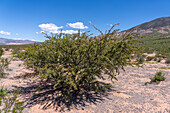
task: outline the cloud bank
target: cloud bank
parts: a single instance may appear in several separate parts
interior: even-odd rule
[[[1,30],[0,33],[0,34],[7,35],[11,35],[11,33],[10,32],[6,32]]]
[[[62,30],[62,31],[60,30],[64,27],[62,26],[58,27],[58,26],[52,23],[49,23],[45,24],[41,24],[37,26],[42,30],[40,33],[46,32],[49,33],[62,33],[60,32],[68,34],[73,34],[78,33],[78,30]],[[86,29],[89,27],[85,26],[84,25],[82,22],[78,22],[74,23],[68,23],[66,24],[72,28],[82,29]],[[38,32],[35,33],[38,34]]]

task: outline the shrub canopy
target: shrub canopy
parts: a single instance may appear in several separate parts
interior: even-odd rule
[[[118,36],[117,31],[111,28],[106,34],[102,34],[98,36],[92,37],[87,32],[83,33],[72,34],[72,35],[63,33],[57,34],[51,34],[50,36],[46,34],[46,38],[49,38],[44,42],[40,43],[36,43],[28,48],[21,54],[22,58],[26,63],[29,68],[33,68],[46,82],[52,84],[54,89],[62,89],[61,94],[66,95],[65,98],[70,97],[74,94],[78,92],[78,93],[89,90],[99,91],[105,91],[112,86],[101,81],[107,79],[102,75],[107,74],[111,80],[116,79],[116,75],[120,73],[120,69],[124,70],[124,66],[131,65],[138,65],[130,60],[139,52],[140,46],[137,39],[137,35],[128,32],[124,34]]]

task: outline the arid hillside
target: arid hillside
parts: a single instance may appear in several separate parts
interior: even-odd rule
[[[128,30],[131,30],[129,31],[135,30],[133,31],[142,35],[151,33],[153,34],[157,34],[161,33],[162,34],[166,34],[170,33],[170,17],[160,17],[162,18],[158,18],[142,24],[136,26]]]

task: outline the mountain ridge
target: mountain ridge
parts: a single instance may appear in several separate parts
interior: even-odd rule
[[[25,40],[20,40],[12,39],[4,38],[0,38],[0,45],[18,45],[31,44],[35,43],[37,41]]]
[[[166,34],[170,33],[170,17],[159,17],[161,18],[157,18],[153,20],[140,24],[131,28],[127,30],[121,32],[130,31],[132,31],[141,35],[148,34],[152,34],[150,33],[156,34],[160,33],[162,34]]]

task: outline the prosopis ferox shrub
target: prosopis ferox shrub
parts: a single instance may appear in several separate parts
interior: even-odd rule
[[[118,36],[117,30],[112,30],[113,26],[105,35],[100,30],[101,35],[93,37],[90,35],[88,35],[88,32],[82,33],[72,34],[73,35],[63,33],[57,34],[46,35],[47,41],[40,43],[36,43],[28,48],[25,52],[23,52],[21,56],[24,60],[29,68],[33,68],[36,72],[40,74],[44,81],[45,79],[47,83],[53,84],[53,89],[62,89],[61,93],[66,100],[76,94],[86,91],[91,91],[91,90],[99,92],[107,91],[107,89],[113,85],[102,82],[101,80],[105,80],[104,74],[108,75],[108,77],[112,80],[116,79],[116,75],[119,74],[119,70],[122,69],[124,70],[124,66],[131,65],[136,65],[136,63],[130,60],[139,52],[139,44],[137,40],[138,35],[127,32]]]

